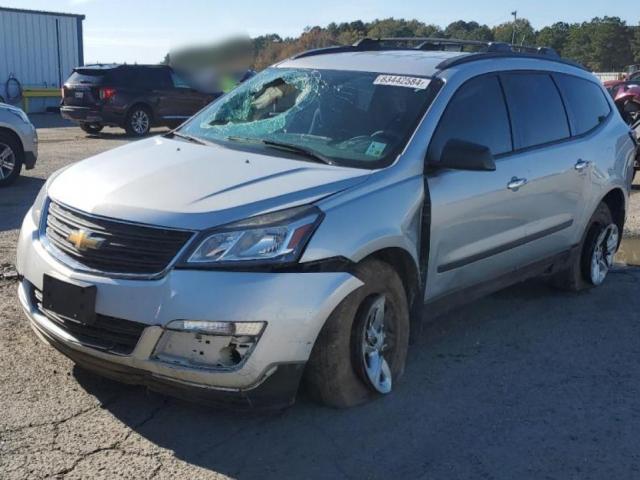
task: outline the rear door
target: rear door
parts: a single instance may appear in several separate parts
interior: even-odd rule
[[[172,113],[170,120],[182,121],[190,117],[212,101],[213,96],[198,91],[181,78],[176,72],[171,71],[172,91],[175,109]]]
[[[100,87],[105,85],[110,74],[110,69],[97,69],[77,68],[71,75],[64,84],[62,94],[63,95],[62,102],[64,106],[85,107],[94,107],[99,101],[99,91]]]
[[[148,101],[154,108],[155,123],[163,123],[162,119],[172,115],[180,109],[180,104],[175,95],[169,68],[165,67],[139,67],[136,74],[137,78],[137,85],[144,91]]]
[[[509,189],[510,184],[525,173],[522,162],[512,161],[513,145],[508,112],[498,74],[490,74],[471,79],[461,86],[453,96],[440,120],[429,147],[427,176],[431,205],[431,225],[429,267],[425,300],[431,301],[443,295],[474,285],[491,281],[528,262],[531,256],[526,245],[527,225],[530,221],[530,198],[520,189]],[[496,160],[496,171],[468,171],[436,168],[443,146],[452,138],[484,145],[490,148]]]
[[[507,72],[500,75],[506,98],[513,129],[514,152],[508,160],[517,166],[517,178],[523,182],[518,195],[524,200],[520,207],[526,223],[525,228],[530,263],[568,250],[579,238],[580,220],[583,214],[588,185],[589,159],[583,157],[572,140],[567,111],[556,83],[550,72]]]

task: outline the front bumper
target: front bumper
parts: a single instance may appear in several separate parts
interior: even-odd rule
[[[162,278],[154,280],[129,280],[108,278],[74,271],[55,258],[40,241],[29,211],[25,218],[18,243],[17,269],[23,277],[19,290],[19,298],[33,328],[39,336],[78,363],[103,375],[192,399],[228,400],[234,398],[252,407],[262,398],[271,406],[290,403],[294,397],[303,367],[309,356],[317,335],[332,311],[346,296],[361,285],[360,280],[345,272],[305,273],[273,273],[173,270]],[[41,312],[31,298],[29,288],[42,289],[44,273],[66,280],[89,283],[97,287],[96,312],[101,315],[142,323],[145,327],[133,351],[126,356],[96,349],[72,333],[61,328]],[[235,369],[194,368],[158,360],[154,351],[169,322],[182,319],[225,321],[260,321],[268,324],[249,356]]]

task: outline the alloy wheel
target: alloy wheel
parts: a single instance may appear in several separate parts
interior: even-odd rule
[[[150,120],[148,114],[143,110],[136,110],[132,115],[131,120],[131,124],[132,128],[137,135],[142,135],[148,132]]]
[[[15,168],[16,162],[16,157],[14,152],[10,146],[4,143],[0,143],[0,180],[6,179],[11,175]]]
[[[597,237],[590,264],[590,279],[593,284],[597,286],[602,284],[613,264],[614,258],[618,248],[619,240],[619,231],[618,226],[612,223],[602,230]]]
[[[361,340],[361,357],[365,373],[370,384],[377,392],[384,394],[389,393],[392,388],[392,376],[390,367],[384,354],[390,349],[387,340],[388,329],[385,321],[386,311],[385,305],[386,300],[384,295],[378,295],[370,304],[365,314],[365,324]]]

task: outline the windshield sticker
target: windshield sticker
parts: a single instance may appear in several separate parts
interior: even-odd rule
[[[372,141],[366,151],[366,155],[376,157],[381,157],[387,145],[386,143]]]
[[[380,85],[404,87],[420,90],[425,90],[430,83],[429,79],[408,76],[392,75],[379,75],[374,81],[374,85]]]

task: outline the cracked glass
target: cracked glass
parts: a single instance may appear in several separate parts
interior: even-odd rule
[[[392,162],[405,145],[433,98],[436,89],[428,79],[419,77],[387,76],[381,81],[380,73],[325,70],[271,68],[262,72],[210,105],[181,128],[180,132],[207,141],[222,144],[231,148],[250,148],[265,150],[274,155],[296,155],[295,151],[284,152],[262,142],[277,143],[310,152],[328,163],[365,168],[379,168]],[[301,159],[309,159],[309,155],[299,155]]]

